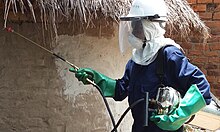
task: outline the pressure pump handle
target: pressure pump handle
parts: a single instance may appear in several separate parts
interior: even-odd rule
[[[144,127],[148,126],[148,116],[149,102],[149,92],[145,92],[144,105],[144,120],[143,125]]]

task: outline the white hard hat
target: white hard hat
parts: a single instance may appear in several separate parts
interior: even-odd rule
[[[167,21],[167,7],[164,0],[134,0],[131,7],[128,15],[120,17],[120,20],[123,21],[131,21],[136,19],[138,20],[143,19],[147,19],[153,21]]]

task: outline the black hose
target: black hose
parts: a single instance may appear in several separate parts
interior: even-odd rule
[[[143,97],[142,99],[140,99],[131,104],[125,111],[120,118],[115,126],[111,132],[116,132],[117,130],[117,128],[123,119],[130,109],[131,109],[139,103],[145,100]]]
[[[100,88],[98,85],[94,83],[95,84],[91,84],[95,87],[96,87],[96,88],[99,92],[105,104],[107,110],[111,119],[115,132],[117,132],[117,127],[116,127],[114,118],[108,103]]]

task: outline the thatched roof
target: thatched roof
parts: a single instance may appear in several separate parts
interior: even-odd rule
[[[114,21],[118,22],[120,16],[127,13],[131,4],[129,0],[4,0],[5,9],[4,10],[5,27],[6,27],[9,10],[13,10],[15,14],[19,12],[26,14],[31,14],[33,21],[39,21],[38,19],[44,23],[45,27],[49,23],[51,24],[56,34],[57,30],[56,24],[64,20],[70,22],[76,20],[80,21],[81,25],[88,25],[86,26],[93,25],[93,21],[97,20],[101,16],[105,18],[110,18]],[[209,36],[208,29],[195,12],[190,7],[186,0],[165,0],[169,8],[168,20],[168,25],[170,36],[174,33],[180,33],[181,37],[186,38],[190,35],[196,33],[199,37],[206,38]],[[37,18],[37,13],[41,15]],[[62,19],[59,18],[62,16]]]

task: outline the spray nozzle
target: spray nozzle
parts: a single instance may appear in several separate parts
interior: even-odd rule
[[[10,32],[14,32],[15,31],[11,28],[13,27],[6,27],[6,29],[5,27],[6,31]]]

